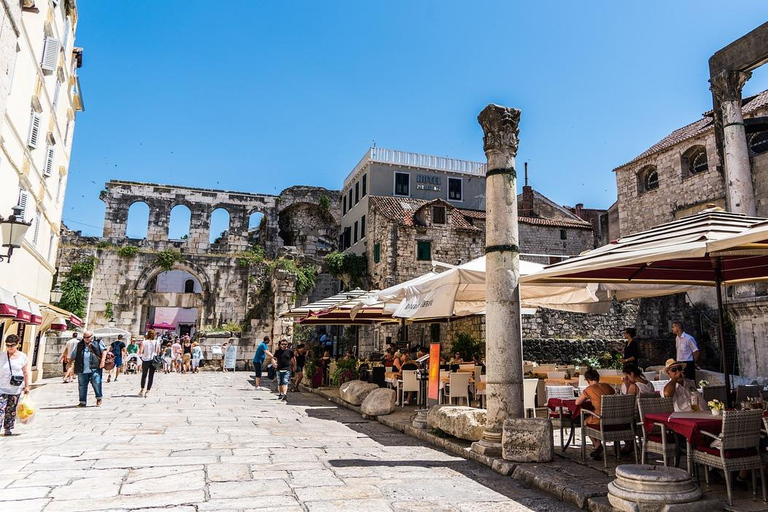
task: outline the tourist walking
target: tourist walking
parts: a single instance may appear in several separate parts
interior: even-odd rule
[[[125,343],[123,340],[123,335],[118,335],[117,340],[112,343],[110,347],[110,351],[114,357],[114,362],[115,382],[117,382],[123,363],[123,359],[127,354],[127,348]],[[112,381],[112,370],[108,370],[108,377],[107,382]]]
[[[264,336],[263,340],[258,345],[254,355],[253,362],[255,374],[254,379],[254,386],[256,390],[268,390],[268,388],[261,387],[260,383],[262,375],[264,362],[268,356],[271,360],[275,357],[269,352],[268,345],[270,340],[269,336]]]
[[[172,345],[173,365],[173,371],[177,372],[177,373],[181,372],[182,365],[181,364],[182,351],[182,347],[179,342],[178,338],[175,338]]]
[[[201,347],[199,347],[197,342],[192,343],[192,373],[199,373],[199,366],[202,359],[203,355]]]
[[[28,394],[30,389],[30,380],[27,367],[27,355],[18,350],[19,338],[15,333],[5,337],[5,350],[0,356],[0,416],[2,420],[4,435],[10,436],[14,427],[19,399],[23,388],[24,394]]]
[[[303,370],[305,365],[307,352],[305,344],[302,343],[297,346],[295,353],[296,366],[295,370],[295,374],[293,380],[293,392],[300,392],[299,387],[303,379]]]
[[[672,331],[676,336],[676,361],[686,364],[683,366],[685,378],[695,382],[695,371],[699,356],[699,349],[694,338],[689,334],[684,331],[683,322],[677,321],[672,323]]]
[[[285,338],[279,341],[279,348],[275,353],[272,360],[277,370],[278,390],[278,399],[287,400],[288,387],[292,371],[295,371],[296,365],[296,361],[294,352],[288,348],[288,342]]]
[[[148,393],[152,388],[155,371],[155,367],[153,363],[153,358],[159,353],[159,340],[151,339],[146,339],[141,342],[140,351],[140,357],[142,361],[142,365],[141,388],[138,395],[146,398]]]
[[[63,382],[67,383],[71,382],[74,378],[74,360],[72,357],[72,355],[78,342],[78,335],[77,331],[72,333],[72,338],[66,343],[64,353],[62,356],[62,359],[66,359],[66,367],[65,374],[63,378]]]
[[[173,350],[171,342],[165,342],[163,353],[163,363],[164,373],[167,374],[171,372],[173,368]],[[160,341],[158,339],[158,344]]]
[[[191,372],[192,348],[191,340],[188,336],[185,336],[183,345],[182,350],[182,373]]]
[[[74,357],[74,371],[78,378],[79,396],[79,400],[78,407],[86,407],[87,400],[88,386],[90,384],[94,391],[97,400],[96,405],[101,407],[102,401],[102,371],[105,364],[107,353],[106,347],[101,340],[93,338],[93,334],[90,330],[83,333],[83,338],[76,346]]]

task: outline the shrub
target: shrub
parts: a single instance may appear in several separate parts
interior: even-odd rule
[[[342,359],[337,361],[337,367],[331,375],[330,377],[331,383],[335,386],[339,386],[345,382],[359,378],[359,374],[357,368],[357,361],[353,359],[347,360]]]
[[[365,256],[351,253],[343,253],[335,251],[325,256],[324,261],[328,267],[329,273],[334,277],[343,281],[347,288],[363,287],[365,281],[367,269],[367,260]]]
[[[172,270],[175,264],[184,260],[180,252],[169,249],[167,249],[158,253],[154,261],[154,265],[166,271]]]
[[[129,245],[125,245],[118,248],[117,253],[119,257],[126,258],[130,258],[134,256],[139,253],[139,248],[135,246]]]
[[[458,332],[450,348],[451,354],[452,355],[457,352],[460,354],[463,360],[468,361],[472,360],[475,355],[480,355],[482,348],[482,343],[466,332]]]
[[[247,267],[251,265],[258,264],[262,263],[265,258],[265,253],[263,247],[259,246],[254,246],[249,250],[247,250],[240,253],[238,257],[238,265],[242,267]]]

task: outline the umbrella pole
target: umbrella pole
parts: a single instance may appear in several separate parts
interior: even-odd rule
[[[725,382],[726,400],[727,407],[731,407],[731,385],[726,356],[724,325],[725,316],[723,307],[722,292],[722,280],[721,257],[712,258],[715,276],[716,291],[718,315],[719,341],[721,352],[722,364]]]

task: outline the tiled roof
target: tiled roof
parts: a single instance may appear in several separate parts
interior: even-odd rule
[[[630,161],[616,168],[615,170],[622,168],[646,157],[662,151],[684,141],[698,136],[712,129],[714,122],[711,110],[704,114],[703,118],[676,130]],[[768,89],[754,96],[744,99],[742,103],[742,111],[744,116],[747,117],[759,109],[768,106]]]
[[[440,200],[428,201],[419,199],[378,196],[370,196],[369,200],[371,205],[377,209],[382,215],[405,226],[417,226],[413,216],[423,206],[437,202],[444,203]],[[452,226],[461,229],[480,231],[479,227],[473,225],[466,219],[486,219],[486,211],[453,208],[451,211],[450,220]],[[588,222],[579,220],[566,220],[525,217],[518,217],[518,223],[545,226],[584,229],[592,229],[592,225]]]

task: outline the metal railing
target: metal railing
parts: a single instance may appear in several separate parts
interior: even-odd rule
[[[466,174],[477,176],[484,176],[486,172],[486,164],[484,163],[431,155],[374,147],[369,149],[345,180],[344,185],[345,189],[351,183],[359,171],[370,162],[384,163],[442,171]]]

